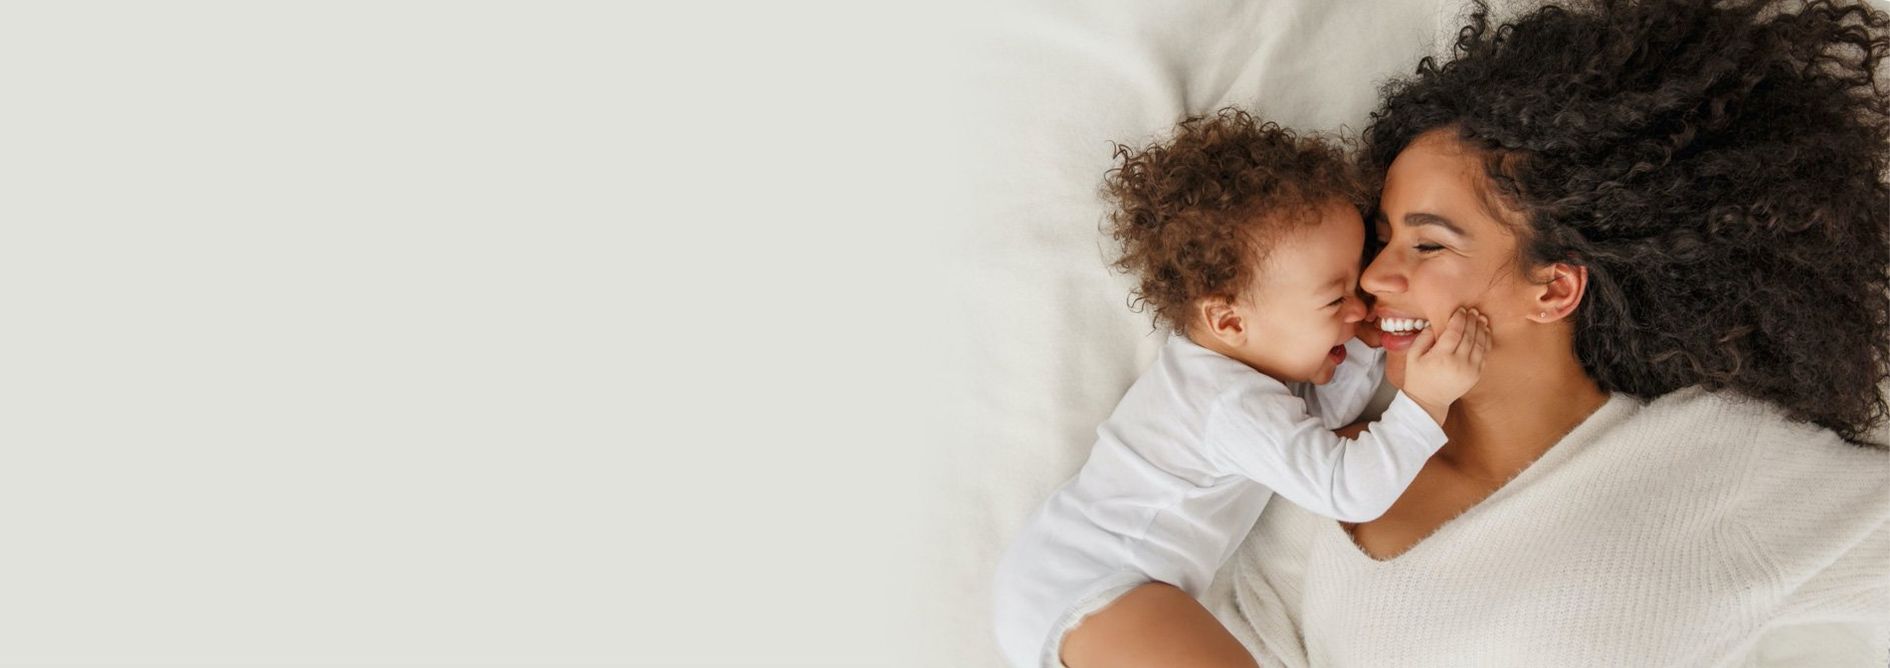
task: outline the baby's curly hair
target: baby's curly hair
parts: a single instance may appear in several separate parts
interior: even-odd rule
[[[1855,1],[1601,0],[1540,7],[1493,29],[1487,4],[1478,1],[1447,62],[1424,59],[1413,77],[1386,85],[1384,102],[1364,134],[1366,173],[1381,176],[1401,150],[1423,132],[1444,127],[1484,154],[1493,198],[1528,221],[1519,233],[1520,267],[1564,262],[1588,268],[1588,291],[1574,315],[1574,354],[1603,389],[1652,398],[1688,386],[1731,391],[1776,403],[1795,419],[1814,422],[1855,443],[1887,415],[1878,387],[1890,374],[1890,105],[1877,76],[1890,44],[1890,17]]]
[[[1209,116],[1192,116],[1181,122],[1170,140],[1138,150],[1118,144],[1113,155],[1120,163],[1106,173],[1103,194],[1113,207],[1108,219],[1110,236],[1121,245],[1121,254],[1112,267],[1139,278],[1130,302],[1134,308],[1152,307],[1156,322],[1176,332],[1187,332],[1191,305],[1206,297],[1236,298],[1250,284],[1269,244],[1283,233],[1317,220],[1320,208],[1336,202],[1363,208],[1367,192],[1354,162],[1339,147],[1312,136],[1302,136],[1270,122],[1261,123],[1245,111],[1229,107]]]

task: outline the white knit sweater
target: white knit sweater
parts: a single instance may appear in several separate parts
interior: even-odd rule
[[[1645,404],[1618,394],[1509,483],[1397,557],[1380,563],[1361,552],[1338,524],[1283,503],[1270,505],[1256,530],[1221,573],[1205,601],[1266,666],[1436,666],[1757,665],[1772,662],[1762,638],[1817,632],[1825,658],[1798,657],[1790,665],[1825,665],[1836,656],[1870,667],[1890,666],[1890,451],[1846,444],[1828,431],[1789,422],[1769,404],[1687,389]]]

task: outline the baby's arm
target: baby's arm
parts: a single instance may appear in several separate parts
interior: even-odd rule
[[[1489,340],[1477,316],[1460,310],[1442,335],[1420,336],[1410,352],[1407,380],[1413,391],[1401,391],[1380,420],[1352,439],[1327,431],[1323,423],[1307,414],[1303,400],[1259,384],[1224,398],[1210,417],[1206,442],[1209,458],[1231,472],[1254,480],[1312,512],[1348,522],[1365,522],[1381,516],[1402,494],[1428,459],[1446,440],[1441,428],[1449,405],[1474,383]]]
[[[1257,481],[1311,512],[1351,523],[1376,519],[1400,496],[1432,454],[1446,442],[1443,431],[1417,402],[1400,392],[1380,420],[1351,440],[1327,431],[1321,421],[1304,413],[1304,402],[1290,395],[1249,393],[1220,407],[1210,425],[1211,456],[1229,472]],[[1278,419],[1290,412],[1298,412],[1297,422]]]

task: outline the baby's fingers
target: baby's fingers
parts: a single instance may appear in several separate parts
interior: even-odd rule
[[[1479,325],[1476,329],[1477,334],[1476,339],[1469,352],[1472,366],[1480,369],[1485,356],[1493,342],[1493,333],[1488,323],[1487,317],[1479,314]]]
[[[1449,353],[1455,353],[1463,341],[1468,317],[1465,309],[1460,307],[1452,314],[1444,331],[1438,337],[1437,342],[1440,352]]]
[[[1421,356],[1427,354],[1437,339],[1436,327],[1426,327],[1419,332],[1410,349],[1410,353],[1414,356]]]
[[[1453,352],[1460,357],[1467,359],[1470,353],[1475,347],[1479,338],[1484,331],[1483,322],[1483,317],[1477,309],[1466,307],[1463,312],[1464,319],[1462,336],[1458,345]]]

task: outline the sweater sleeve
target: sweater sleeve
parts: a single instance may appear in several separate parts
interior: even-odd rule
[[[1867,624],[1826,623],[1769,628],[1763,633],[1753,650],[1738,664],[1739,668],[1800,668],[1806,666],[1855,666],[1875,668],[1885,664],[1885,646],[1880,629]]]
[[[1806,429],[1764,434],[1740,497],[1739,515],[1756,546],[1760,563],[1770,572],[1777,595],[1764,623],[1765,633],[1755,651],[1767,652],[1767,638],[1806,633],[1815,628],[1840,629],[1864,642],[1858,658],[1871,657],[1877,666],[1890,659],[1890,450],[1847,444],[1827,432]]]
[[[1783,633],[1804,634],[1807,626],[1828,629],[1833,633],[1842,628],[1863,645],[1858,648],[1859,659],[1867,657],[1879,662],[1890,661],[1890,524],[1881,524],[1855,544],[1841,551],[1829,564],[1806,573],[1786,573],[1786,584],[1793,587],[1767,628],[1767,637]],[[1763,637],[1759,649],[1765,650]]]
[[[1811,665],[1881,665],[1890,659],[1890,579],[1884,572],[1890,565],[1890,525],[1884,526],[1798,586],[1765,627],[1743,666],[1750,668]]]
[[[1401,496],[1425,463],[1447,440],[1443,431],[1420,406],[1400,392],[1383,416],[1355,439],[1340,438],[1307,413],[1304,401],[1293,395],[1252,384],[1224,394],[1209,411],[1204,441],[1206,458],[1221,470],[1259,482],[1278,494],[1314,513],[1350,522],[1363,522],[1378,518]]]

